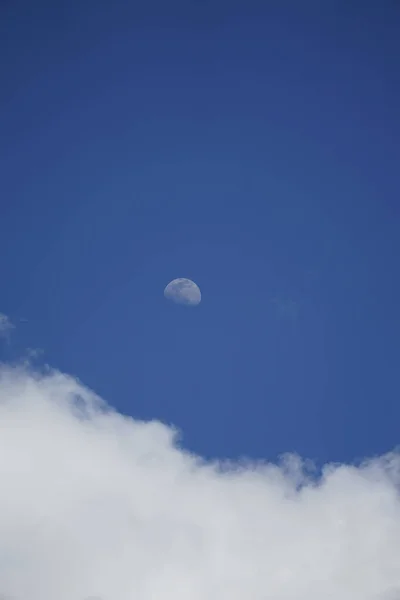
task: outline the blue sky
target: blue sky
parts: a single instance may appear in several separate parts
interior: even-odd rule
[[[399,429],[400,250],[399,105],[400,8],[397,1],[246,0],[65,2],[6,0],[0,3],[0,167],[1,171],[0,270],[0,595],[15,600],[244,600],[400,600],[400,476]],[[163,297],[166,283],[182,276],[197,282],[203,298],[197,307],[177,305]],[[307,458],[318,467],[311,474]]]
[[[398,444],[400,255],[398,141],[400,134],[398,56],[399,9],[395,2],[332,2],[322,8],[318,3],[276,2],[98,2],[94,3],[2,2],[0,24],[2,63],[1,122],[2,206],[0,226],[1,309],[17,326],[1,351],[3,360],[18,360],[28,347],[44,350],[40,359],[78,377],[122,412],[140,419],[157,418],[182,430],[185,446],[205,456],[272,458],[288,450],[318,461],[347,461],[388,451]],[[162,289],[174,277],[190,277],[201,287],[203,302],[193,311],[166,303]]]

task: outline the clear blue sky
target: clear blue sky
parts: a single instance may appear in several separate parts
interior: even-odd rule
[[[78,377],[125,414],[177,424],[182,431],[185,446],[208,457],[274,457],[289,450],[319,461],[347,461],[392,449],[399,441],[400,286],[399,281],[400,236],[399,109],[400,6],[396,1],[192,1],[36,2],[4,0],[0,7],[1,94],[0,135],[1,193],[0,246],[0,310],[17,323],[9,343],[1,346],[1,359],[16,360],[29,348],[43,348],[42,360]],[[174,277],[190,277],[201,287],[203,302],[196,308],[174,306],[163,299],[163,287]]]

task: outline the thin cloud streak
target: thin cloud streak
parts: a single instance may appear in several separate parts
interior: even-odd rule
[[[7,337],[14,328],[13,324],[7,315],[0,313],[0,337]]]
[[[0,373],[0,569],[1,593],[19,600],[80,600],[91,597],[106,600],[244,600],[380,600],[397,598],[400,587],[400,457],[397,452],[356,465],[327,465],[317,482],[307,473],[298,457],[286,457],[284,464],[224,465],[207,462],[184,451],[177,442],[177,432],[159,422],[140,422],[117,413],[76,380],[56,371],[39,372],[26,366],[12,367],[4,365]]]

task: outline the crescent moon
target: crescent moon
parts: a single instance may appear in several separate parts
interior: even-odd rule
[[[173,280],[165,287],[164,292],[165,298],[178,304],[183,304],[189,306],[197,306],[201,301],[201,294],[200,289],[195,282],[186,278],[178,278]]]

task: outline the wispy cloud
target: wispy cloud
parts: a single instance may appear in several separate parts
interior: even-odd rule
[[[294,320],[298,317],[300,309],[299,303],[290,298],[284,298],[283,296],[275,295],[271,300],[275,307],[277,313],[280,317],[288,319]]]
[[[3,367],[0,373],[0,592],[20,600],[82,600],[90,597],[105,600],[281,600],[394,600],[400,587],[400,456],[396,452],[358,465],[327,465],[319,482],[309,477],[296,456],[282,464],[232,465],[228,470],[187,453],[177,443],[174,430],[159,422],[138,422],[108,409],[95,394],[70,377],[57,372],[40,373],[28,367]]]
[[[1,313],[0,314],[0,336],[7,337],[14,328],[14,326],[10,319],[5,314]]]

